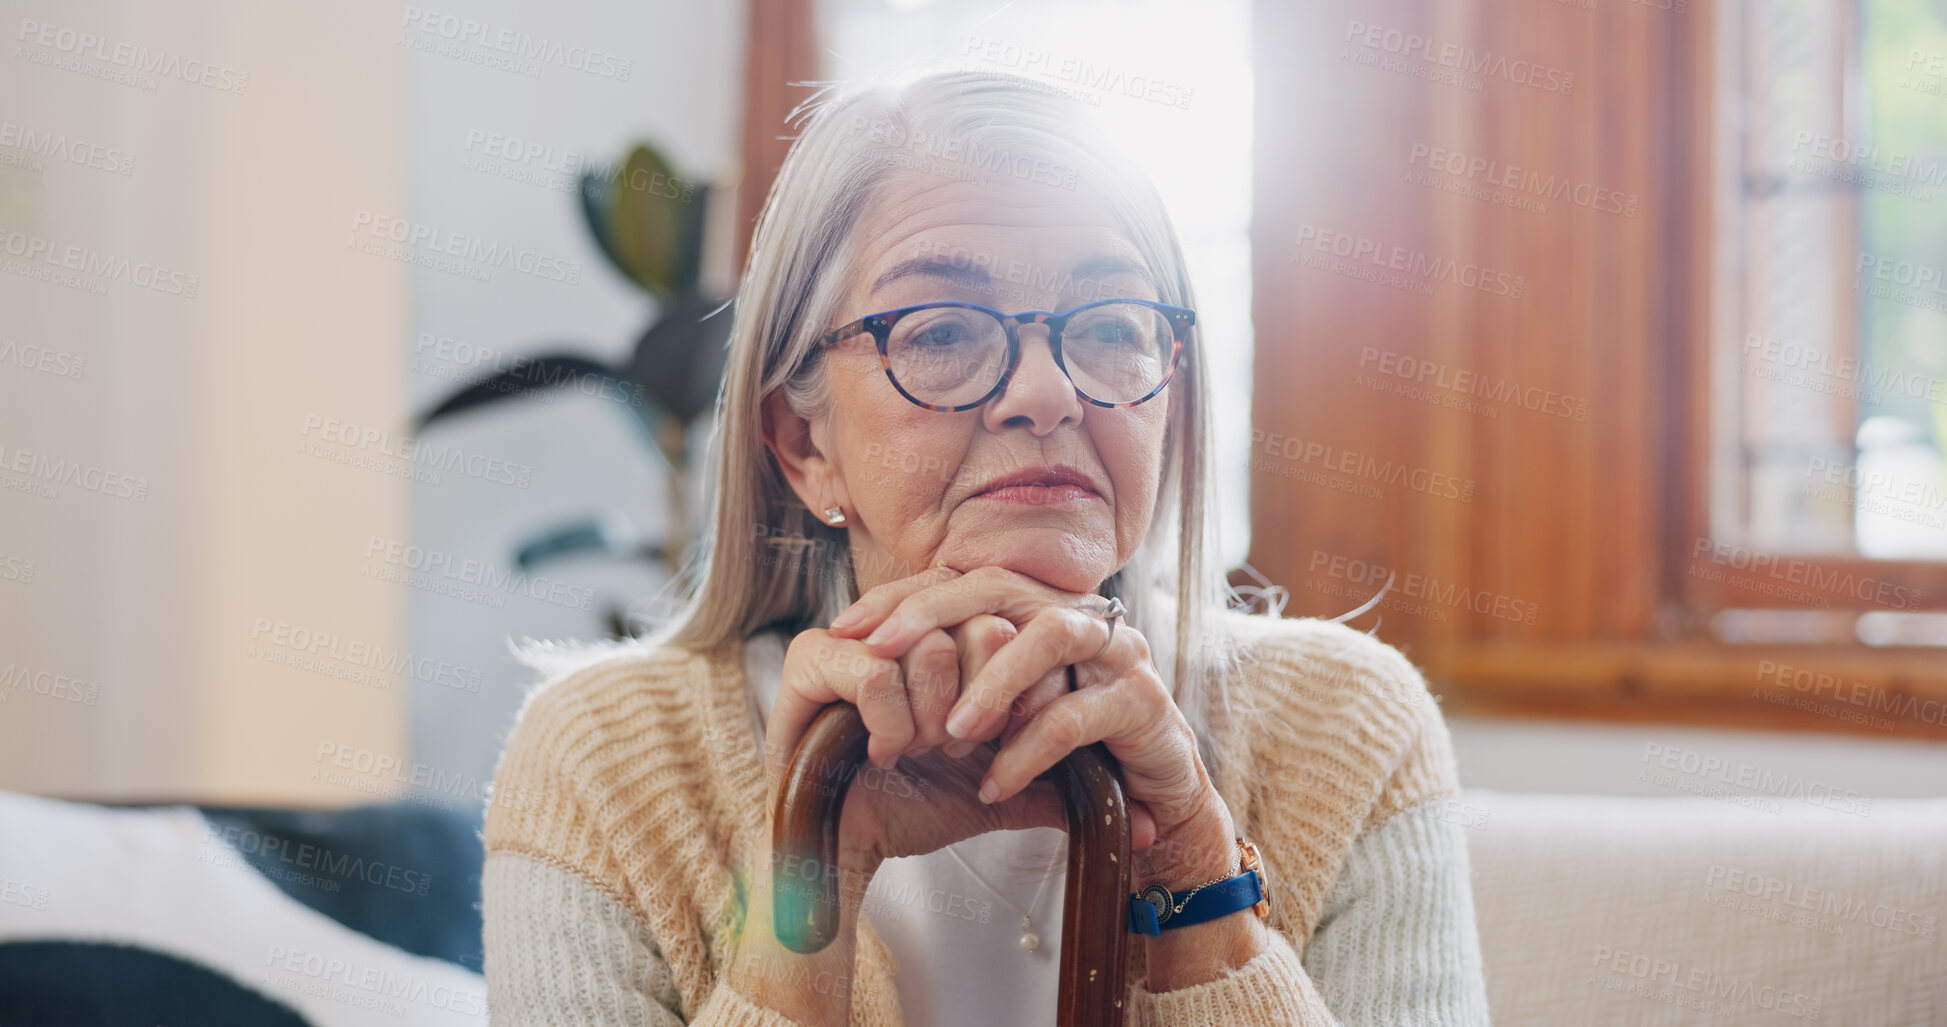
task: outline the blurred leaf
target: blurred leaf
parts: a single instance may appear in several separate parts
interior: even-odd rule
[[[444,418],[505,400],[525,398],[558,388],[574,388],[597,396],[634,398],[633,406],[643,403],[632,384],[607,365],[575,354],[559,353],[519,359],[507,368],[464,385],[415,419],[414,431],[418,431]]]
[[[609,231],[614,180],[592,169],[584,169],[580,176],[578,194],[585,223],[599,248],[618,272],[633,282],[632,274],[616,250]]]
[[[663,295],[679,293],[683,226],[687,216],[683,183],[677,179],[659,152],[647,145],[638,145],[630,154],[610,192],[608,232],[611,245],[634,281],[652,292]]]
[[[637,344],[629,373],[656,403],[685,425],[713,407],[721,384],[733,312],[723,299],[692,296],[676,300],[662,317],[645,332]]]
[[[707,214],[713,191],[707,183],[693,186],[691,194],[683,205],[683,220],[680,228],[678,244],[678,264],[676,276],[676,292],[681,295],[693,295],[696,291],[700,277],[705,241]]]

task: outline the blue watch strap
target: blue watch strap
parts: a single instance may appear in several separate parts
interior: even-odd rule
[[[1129,904],[1129,925],[1132,933],[1157,937],[1161,930],[1200,923],[1251,908],[1264,899],[1261,872],[1254,867],[1226,880],[1206,886],[1193,892],[1186,901],[1160,886],[1153,886],[1131,897]]]

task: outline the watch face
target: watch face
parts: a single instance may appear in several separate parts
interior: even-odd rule
[[[1155,908],[1157,920],[1159,926],[1166,922],[1172,915],[1170,891],[1159,885],[1151,885],[1140,894],[1141,899]]]

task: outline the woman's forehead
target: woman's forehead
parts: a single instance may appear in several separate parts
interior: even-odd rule
[[[1109,207],[1090,191],[1027,184],[966,183],[917,174],[896,175],[874,198],[855,229],[853,270],[847,292],[860,299],[889,292],[920,277],[974,287],[995,282],[1029,283],[1065,279],[1130,280],[1154,286],[1156,276]]]

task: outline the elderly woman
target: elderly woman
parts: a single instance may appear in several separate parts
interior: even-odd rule
[[[948,72],[829,100],[813,113],[784,165],[759,224],[738,304],[719,422],[713,530],[686,610],[657,638],[586,654],[530,697],[505,748],[485,829],[486,976],[497,1021],[556,1024],[1019,1024],[1053,1020],[1065,835],[1051,784],[1036,779],[1075,748],[1101,742],[1115,759],[1130,803],[1136,888],[1165,887],[1183,912],[1131,939],[1127,1018],[1141,1024],[1483,1023],[1486,1009],[1463,833],[1448,809],[1457,784],[1446,729],[1415,668],[1392,648],[1334,623],[1229,613],[1211,539],[1210,389],[1190,286],[1174,232],[1152,187],[1077,120],[1068,101],[1007,77]],[[770,802],[787,756],[821,707],[856,703],[871,741],[839,821],[844,907],[837,941],[811,956],[784,948],[771,926]]]

